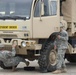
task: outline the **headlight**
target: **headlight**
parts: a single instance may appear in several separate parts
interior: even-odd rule
[[[21,43],[22,47],[26,47],[26,42],[22,41],[24,42]]]

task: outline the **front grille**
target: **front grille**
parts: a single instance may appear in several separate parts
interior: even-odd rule
[[[12,35],[4,34],[0,34],[0,38],[17,38],[17,35]]]
[[[12,50],[12,47],[11,46],[7,46],[7,44],[4,48],[4,50],[8,50],[8,51]]]

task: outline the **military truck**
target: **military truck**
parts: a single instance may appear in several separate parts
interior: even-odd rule
[[[5,46],[5,50],[11,50],[11,46],[13,42],[17,42],[16,52],[16,56],[20,56],[21,57],[29,60],[32,61],[36,59],[37,59],[40,67],[40,69],[47,68],[47,71],[52,71],[56,69],[56,63],[57,63],[56,59],[57,51],[54,50],[54,48],[53,44],[56,37],[60,29],[60,22],[62,22],[69,35],[68,48],[66,52],[66,57],[68,61],[72,62],[76,62],[76,57],[75,59],[76,51],[76,16],[76,8],[75,10],[76,5],[76,1],[74,0],[0,0],[0,43],[4,44]],[[2,68],[5,68],[4,64],[0,62]]]

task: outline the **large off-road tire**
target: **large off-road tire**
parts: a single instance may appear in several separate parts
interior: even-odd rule
[[[12,69],[12,66],[8,67],[7,68],[1,60],[0,62],[0,67],[4,69]],[[14,66],[17,67],[17,66],[18,65]]]
[[[49,72],[56,70],[57,58],[57,54],[55,49],[54,51],[54,44],[53,44],[55,40],[56,34],[54,34],[56,33],[52,34],[42,47],[40,54],[39,61],[38,62],[42,73],[43,72],[48,72],[51,71]]]
[[[39,60],[39,64],[41,71],[47,70],[48,73],[48,71],[52,71],[56,70],[56,62],[57,64],[56,57],[56,52],[53,47],[53,46],[50,45],[46,48],[47,49],[42,52],[41,53]]]
[[[72,63],[76,63],[76,54],[70,54],[66,55],[67,60]]]

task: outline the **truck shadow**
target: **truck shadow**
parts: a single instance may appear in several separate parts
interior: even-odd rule
[[[67,68],[76,68],[76,63],[72,63],[68,62],[69,63],[66,63]]]

